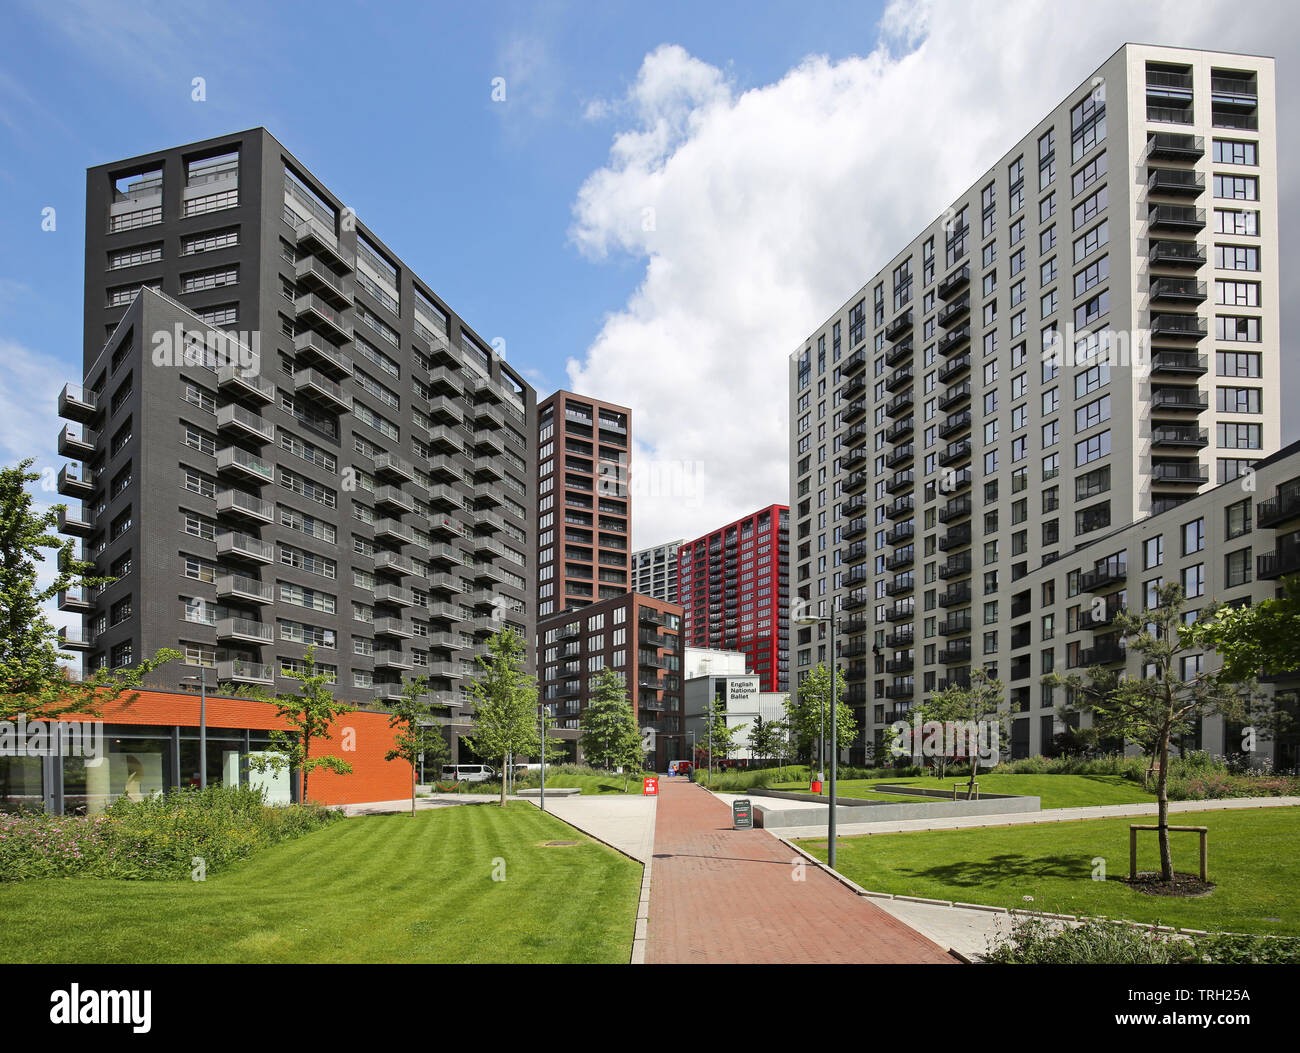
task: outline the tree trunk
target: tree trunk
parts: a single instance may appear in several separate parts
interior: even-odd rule
[[[1170,846],[1168,823],[1168,801],[1167,790],[1169,747],[1169,731],[1166,726],[1160,737],[1160,766],[1157,781],[1158,807],[1158,841],[1159,845],[1162,882],[1173,882],[1173,867]]]
[[[416,769],[414,763],[412,763],[411,774],[411,814],[414,819],[416,812],[416,788],[417,784],[416,773]]]
[[[971,772],[968,784],[968,800],[974,800],[973,796],[978,768],[978,754],[972,754],[971,759]]]
[[[502,761],[501,788],[499,802],[499,807],[504,808],[506,804],[506,777],[505,773],[506,765],[506,758],[503,756]]]

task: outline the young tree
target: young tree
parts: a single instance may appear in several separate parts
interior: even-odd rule
[[[309,777],[311,772],[321,768],[343,775],[352,774],[352,766],[338,755],[311,756],[312,741],[326,737],[338,716],[354,711],[355,707],[334,697],[328,673],[317,669],[314,659],[315,649],[312,645],[305,651],[303,671],[286,670],[283,675],[300,683],[298,693],[283,693],[262,699],[277,707],[277,714],[289,724],[289,729],[273,729],[270,735],[270,752],[281,754],[282,758],[266,757],[250,762],[250,767],[259,771],[287,767],[300,772],[302,779],[302,802],[309,802]]]
[[[753,758],[758,759],[770,760],[776,755],[777,745],[780,735],[780,721],[764,721],[761,716],[757,716],[747,738],[747,744]]]
[[[1251,686],[1217,673],[1204,672],[1197,657],[1200,649],[1181,635],[1185,602],[1181,586],[1171,582],[1156,589],[1156,607],[1142,612],[1120,611],[1113,624],[1146,671],[1140,679],[1118,675],[1102,667],[1094,667],[1085,674],[1048,674],[1043,682],[1066,687],[1076,707],[1091,712],[1098,736],[1134,740],[1152,752],[1159,764],[1156,789],[1158,801],[1158,838],[1162,882],[1174,881],[1168,826],[1168,764],[1171,739],[1191,731],[1199,719],[1216,713],[1231,721],[1247,721],[1259,716],[1267,721],[1270,715],[1258,712],[1260,699]]]
[[[727,723],[725,702],[716,698],[709,707],[706,720],[703,746],[709,756],[710,766],[715,757],[723,761],[736,749],[735,736],[747,726],[746,724],[731,726]]]
[[[405,760],[411,765],[411,813],[414,818],[416,810],[417,768],[422,759],[440,766],[449,755],[447,742],[433,719],[438,706],[428,699],[428,677],[421,676],[405,680],[400,698],[393,704],[388,726],[395,728],[395,746],[386,753],[386,761]]]
[[[1007,740],[1008,714],[1000,709],[1005,693],[1005,686],[1001,680],[990,676],[984,668],[973,669],[968,684],[956,683],[935,692],[917,708],[923,725],[931,722],[953,726],[964,733],[964,752],[971,765],[967,794],[973,794],[980,761],[978,731],[986,727],[991,731],[987,741],[994,742],[992,731],[996,730],[999,745]],[[941,779],[951,758],[945,753],[941,756],[940,775]],[[969,741],[972,734],[977,734],[977,742]]]
[[[808,759],[811,765],[814,748],[823,735],[825,744],[821,752],[829,748],[830,720],[830,670],[820,662],[799,685],[796,699],[787,698],[785,703],[788,724],[799,756]],[[837,728],[837,744],[851,743],[857,732],[857,722],[852,710],[843,700],[844,676],[837,671],[835,709]]]
[[[621,765],[627,770],[634,768],[639,771],[644,759],[642,740],[633,709],[628,699],[624,680],[621,674],[606,666],[598,673],[596,685],[580,718],[581,735],[580,744],[583,754],[593,766],[600,766],[610,769]]]
[[[1260,676],[1278,675],[1300,670],[1300,577],[1293,576],[1282,580],[1282,595],[1265,599],[1248,606],[1217,605],[1207,609],[1195,624],[1182,630],[1183,636],[1195,647],[1215,651],[1221,661],[1220,674],[1236,682],[1245,682]]]
[[[468,687],[476,708],[474,732],[462,739],[474,752],[483,757],[500,758],[501,781],[500,806],[506,805],[506,766],[511,755],[522,755],[545,748],[538,720],[536,681],[524,672],[526,644],[523,637],[507,625],[489,639],[488,654],[476,657],[482,672]]]
[[[116,578],[95,576],[94,564],[74,559],[74,541],[56,534],[60,504],[41,514],[34,511],[27,485],[41,479],[40,474],[28,471],[33,461],[27,458],[16,466],[0,468],[0,720],[51,719],[66,714],[99,715],[101,707],[115,701],[132,702],[148,674],[161,665],[184,657],[177,649],[164,649],[129,669],[99,670],[84,680],[71,680],[67,667],[60,662],[56,630],[42,609],[61,590],[79,587],[91,588],[113,583]],[[38,582],[38,565],[46,562],[48,550],[56,550],[58,569],[49,585],[42,588]]]

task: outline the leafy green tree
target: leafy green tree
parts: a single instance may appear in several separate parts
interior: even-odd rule
[[[1170,740],[1191,732],[1202,718],[1216,714],[1235,722],[1270,719],[1271,715],[1261,711],[1260,698],[1251,684],[1235,681],[1219,672],[1205,672],[1196,656],[1200,648],[1181,634],[1186,603],[1181,585],[1171,582],[1156,589],[1156,607],[1142,612],[1122,611],[1115,616],[1114,626],[1147,672],[1140,679],[1117,674],[1100,666],[1088,670],[1086,674],[1048,674],[1043,682],[1066,688],[1075,707],[1092,713],[1094,726],[1101,737],[1135,741],[1151,752],[1159,766],[1156,787],[1158,802],[1158,837],[1162,882],[1172,882],[1173,872],[1168,825],[1168,768]],[[1184,657],[1193,660],[1185,669]]]
[[[583,754],[592,765],[608,769],[623,766],[626,772],[631,769],[640,770],[644,760],[642,739],[622,675],[606,666],[598,674],[595,687],[580,718],[580,744]]]
[[[386,761],[405,760],[411,765],[411,813],[414,818],[416,810],[417,768],[421,760],[439,767],[450,756],[446,740],[433,719],[440,707],[428,698],[429,679],[423,675],[404,681],[400,698],[392,704],[389,726],[395,729],[395,746],[386,753]]]
[[[709,756],[710,765],[715,758],[724,762],[737,747],[734,737],[748,725],[744,724],[731,726],[727,723],[725,703],[719,699],[714,699],[710,706],[707,714],[702,746]]]
[[[761,716],[757,716],[747,738],[747,744],[753,758],[758,759],[769,760],[776,756],[781,732],[781,721],[764,721]]]
[[[1001,680],[990,676],[984,668],[973,669],[967,684],[958,682],[933,693],[917,707],[923,724],[933,722],[946,725],[950,723],[968,730],[982,725],[996,728],[998,741],[1000,745],[1008,741],[1008,713],[999,709],[1005,698],[1005,686]],[[973,794],[980,761],[978,750],[968,743],[968,757],[971,767],[967,793]],[[953,759],[945,755],[934,759],[939,760],[939,776],[943,778],[948,763]]]
[[[285,669],[284,676],[299,682],[298,693],[285,692],[272,696],[263,696],[263,700],[277,707],[277,715],[290,724],[288,729],[273,729],[270,735],[270,752],[282,755],[250,760],[250,768],[260,771],[287,767],[302,774],[302,802],[309,803],[309,776],[316,769],[325,769],[341,775],[352,774],[352,766],[341,757],[331,754],[312,756],[311,747],[313,741],[327,737],[331,727],[340,715],[354,711],[355,707],[335,697],[328,673],[316,667],[315,650],[314,645],[306,650],[301,671]]]
[[[824,749],[829,749],[831,701],[831,678],[829,669],[820,662],[809,673],[799,685],[797,695],[786,699],[787,722],[799,757],[811,763],[815,747],[824,732],[826,745]],[[837,728],[837,743],[850,743],[856,735],[858,726],[851,707],[842,700],[845,686],[843,674],[837,671],[835,689],[835,709]]]
[[[1182,629],[1182,635],[1195,647],[1214,651],[1221,660],[1221,675],[1237,682],[1244,682],[1262,676],[1286,674],[1300,669],[1300,575],[1282,580],[1282,594],[1247,606],[1217,605],[1206,610],[1195,624]]]
[[[488,654],[476,656],[482,672],[469,686],[469,694],[476,708],[474,733],[461,738],[479,756],[500,759],[501,782],[500,807],[506,804],[506,769],[509,757],[526,755],[544,748],[537,713],[537,689],[535,679],[524,671],[526,660],[525,639],[511,627],[507,626],[492,635],[488,643]]]
[[[58,512],[67,506],[57,504],[45,513],[36,513],[27,485],[41,479],[40,474],[28,471],[34,460],[27,459],[14,466],[0,468],[0,720],[51,719],[66,714],[99,715],[103,706],[115,702],[131,703],[148,675],[161,665],[184,657],[177,649],[164,649],[128,669],[98,670],[82,681],[72,680],[60,659],[57,631],[42,609],[60,590],[111,584],[116,578],[95,576],[93,563],[74,559],[75,541],[57,535]],[[38,585],[38,569],[52,549],[57,555],[57,571],[48,587]]]

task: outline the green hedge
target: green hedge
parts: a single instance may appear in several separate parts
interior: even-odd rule
[[[1126,925],[1094,921],[1058,928],[1035,916],[1018,919],[1007,935],[984,958],[987,962],[1003,964],[1300,964],[1300,939],[1221,934],[1181,937]]]
[[[217,786],[202,790],[187,787],[137,801],[120,798],[99,815],[91,817],[50,816],[42,814],[0,814],[0,881],[79,876],[133,879],[188,880],[199,858],[210,873],[266,847],[298,837],[342,819],[342,813],[313,805],[267,806],[261,789]]]

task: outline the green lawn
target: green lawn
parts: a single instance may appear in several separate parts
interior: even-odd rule
[[[353,818],[265,851],[201,883],[66,879],[0,884],[0,961],[30,963],[227,962],[625,963],[629,960],[642,867],[526,803],[512,803],[504,811],[494,806],[455,807],[404,815]],[[494,861],[504,860],[504,881],[493,881]],[[570,847],[540,847],[547,840],[577,840]]]
[[[1137,803],[1156,803],[1155,793],[1144,790],[1139,784],[1118,775],[1005,775],[980,775],[977,779],[981,793],[1001,793],[1040,796],[1042,809]],[[880,785],[911,785],[950,792],[954,783],[959,783],[964,791],[967,779],[963,777],[940,779],[932,777],[849,780],[839,782],[837,791],[845,796],[884,799],[873,787]],[[779,784],[773,789],[807,789],[806,784]]]
[[[1176,814],[1175,824],[1209,826],[1209,877],[1218,887],[1205,898],[1167,898],[1144,895],[1117,879],[1127,876],[1129,818],[850,837],[840,839],[837,869],[868,890],[1068,914],[1089,914],[1205,930],[1300,935],[1300,906],[1294,891],[1300,883],[1300,859],[1292,849],[1300,840],[1300,807]],[[1198,854],[1196,834],[1171,834],[1175,870],[1195,873]],[[1154,832],[1139,834],[1139,870],[1159,869]],[[1094,857],[1104,858],[1109,881],[1094,881],[1092,875]],[[801,841],[806,850],[825,859],[826,840]]]
[[[546,788],[565,788],[580,787],[582,795],[597,794],[624,794],[624,777],[618,774],[600,775],[553,774],[547,773]],[[471,784],[466,792],[500,794],[500,782],[489,784]],[[642,790],[641,775],[633,775],[626,778],[627,794],[641,795]],[[538,788],[539,779],[534,776],[530,778],[521,777],[518,782],[518,788]]]

